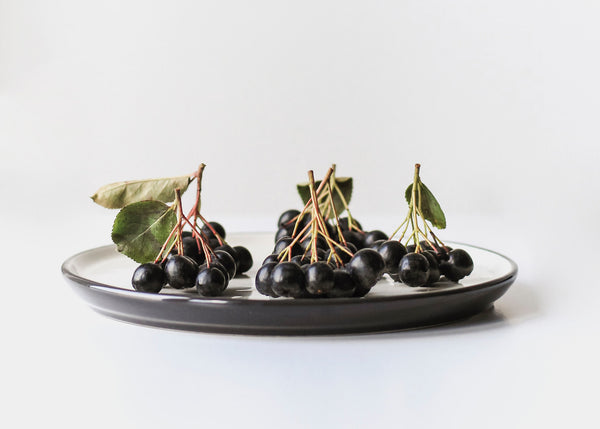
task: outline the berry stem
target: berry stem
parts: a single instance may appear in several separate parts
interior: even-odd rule
[[[211,224],[199,213],[198,214],[198,218],[202,221],[204,225],[206,225],[213,234],[214,234],[218,241],[220,245],[223,245],[224,244],[224,240],[222,238],[217,232]]]
[[[180,189],[178,187],[175,191],[176,196],[177,214],[177,232],[176,239],[178,254],[180,255],[184,255],[182,237],[183,219],[183,215],[181,197]]]
[[[197,218],[200,213],[201,199],[201,189],[203,172],[205,167],[205,163],[201,163],[196,173],[195,172],[195,177],[197,181],[196,195],[196,199],[194,205],[192,209],[193,213],[193,224],[197,226]]]
[[[413,229],[413,233],[412,236],[414,241],[415,247],[415,252],[419,252],[420,248],[418,237],[418,233],[414,233],[419,230],[418,226],[417,211],[417,206],[419,203],[416,198],[417,196],[417,189],[419,186],[420,179],[419,176],[420,164],[415,164],[415,169],[412,189],[411,196],[411,206],[410,204],[412,218],[411,221]]]

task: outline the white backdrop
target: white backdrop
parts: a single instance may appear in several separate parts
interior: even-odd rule
[[[206,163],[203,199],[205,215],[223,222],[231,230],[271,230],[280,211],[300,205],[294,184],[305,179],[309,168],[321,176],[332,162],[338,163],[338,174],[355,177],[352,211],[365,227],[391,231],[403,218],[406,205],[402,196],[416,162],[422,163],[422,180],[434,191],[448,216],[448,228],[443,237],[492,248],[512,256],[520,264],[520,295],[507,295],[503,310],[515,320],[531,319],[571,341],[558,347],[551,331],[523,333],[516,343],[500,347],[501,353],[526,353],[519,348],[543,337],[542,349],[561,356],[526,389],[528,395],[544,397],[530,413],[516,406],[519,424],[562,422],[574,413],[586,424],[585,391],[600,380],[592,360],[598,357],[597,336],[574,338],[570,326],[598,327],[598,319],[585,305],[600,297],[596,282],[600,179],[599,169],[600,59],[600,3],[593,1],[343,1],[98,1],[0,1],[0,190],[3,196],[3,260],[17,263],[16,255],[32,251],[31,239],[43,265],[28,289],[43,298],[27,310],[15,305],[2,314],[7,324],[21,326],[9,336],[9,346],[23,354],[9,355],[5,367],[23,369],[12,374],[8,385],[17,392],[15,415],[25,414],[28,388],[21,381],[36,365],[33,357],[50,350],[72,350],[51,354],[50,365],[67,373],[74,367],[87,372],[80,359],[93,359],[99,349],[116,347],[136,336],[164,335],[163,342],[183,337],[181,352],[195,348],[194,337],[160,333],[99,320],[67,291],[58,272],[59,263],[72,253],[108,242],[113,213],[94,205],[88,197],[101,185],[118,180],[174,175],[193,171],[201,161]],[[39,369],[37,391],[48,397],[55,382],[77,388],[99,400],[111,389],[105,383],[92,390],[71,375],[61,380],[48,380],[46,368]],[[562,414],[543,416],[544,410],[558,410],[561,397],[550,377],[551,371],[571,397]],[[130,425],[149,425],[162,419],[135,420],[124,406],[117,414]],[[87,414],[94,410],[65,391],[61,392]],[[22,282],[22,264],[8,280],[14,287]],[[513,393],[508,381],[495,391],[499,398]],[[70,349],[72,338],[87,342],[83,352]],[[462,415],[447,406],[438,421]],[[390,423],[393,416],[387,408],[379,414],[379,423]],[[293,341],[290,347],[320,349],[322,342],[305,345]],[[431,336],[414,334],[405,340],[432,342]],[[253,394],[251,387],[230,380],[231,387]],[[107,331],[126,336],[107,345]],[[212,339],[226,350],[235,340]],[[270,351],[245,351],[258,360]],[[392,395],[393,386],[369,386]],[[38,336],[42,317],[49,335]],[[483,417],[495,408],[481,404]],[[419,415],[411,415],[412,427],[418,427]],[[292,409],[279,403],[281,415]],[[434,341],[429,351],[442,351]],[[571,364],[577,376],[566,375]],[[81,353],[65,362],[68,353]],[[511,421],[500,419],[498,428]],[[424,358],[415,354],[412,363]]]

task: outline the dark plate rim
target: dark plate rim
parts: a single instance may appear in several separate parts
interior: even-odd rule
[[[391,302],[403,300],[417,300],[446,295],[459,294],[483,289],[503,283],[508,280],[516,278],[518,271],[518,266],[512,259],[498,252],[481,247],[464,243],[447,241],[453,245],[464,245],[494,254],[509,262],[511,269],[506,275],[488,280],[477,284],[458,288],[436,290],[432,288],[423,293],[419,293],[393,296],[377,296],[361,298],[297,299],[274,299],[256,300],[218,297],[212,298],[175,295],[167,293],[157,294],[140,292],[98,282],[76,274],[69,270],[67,266],[73,263],[75,259],[89,252],[115,248],[114,244],[96,247],[79,252],[66,259],[61,266],[61,270],[64,277],[73,282],[84,287],[106,292],[125,296],[129,299],[141,301],[178,301],[206,305],[213,304],[217,305],[244,306],[306,306],[341,304],[353,305],[366,303]]]

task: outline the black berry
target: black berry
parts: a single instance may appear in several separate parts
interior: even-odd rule
[[[146,263],[139,266],[134,272],[132,279],[132,285],[135,290],[145,292],[158,293],[166,283],[167,279],[163,270],[159,265],[151,263]]]
[[[226,277],[221,270],[212,265],[201,270],[200,270],[196,278],[196,286],[198,293],[204,296],[219,296],[226,288],[228,283]]]
[[[271,273],[271,289],[278,295],[284,297],[302,297],[305,291],[306,291],[305,286],[306,283],[304,274],[300,266],[292,262],[283,262],[276,265]]]
[[[357,283],[357,289],[369,289],[374,286],[382,274],[385,267],[383,259],[379,253],[372,249],[361,249],[353,256],[347,265],[347,268]]]
[[[429,268],[429,264],[427,259],[423,254],[411,252],[413,253],[408,253],[401,259],[398,272],[400,280],[405,284],[412,287],[418,287],[426,284],[429,274],[428,272]]]
[[[168,284],[172,287],[176,289],[190,288],[195,286],[195,282],[198,271],[198,264],[192,259],[186,256],[180,255],[174,255],[169,257],[165,264],[164,270],[166,275]]]
[[[255,279],[255,285],[257,290],[263,295],[274,297],[278,297],[278,295],[273,292],[272,287],[271,273],[277,264],[276,262],[267,262],[258,270]]]
[[[234,246],[233,249],[237,253],[236,266],[236,275],[242,274],[248,271],[252,267],[253,263],[252,256],[250,252],[246,247],[242,246]]]
[[[316,262],[307,266],[305,271],[306,281],[306,290],[313,295],[322,295],[328,293],[334,286],[334,272],[330,265],[324,262]]]
[[[452,249],[448,254],[448,260],[440,262],[440,272],[447,278],[452,281],[456,282],[468,275],[473,271],[473,262],[471,257],[464,249]]]

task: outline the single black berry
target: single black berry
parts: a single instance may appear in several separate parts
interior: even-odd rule
[[[377,240],[370,246],[369,247],[375,250],[378,250],[381,245],[387,241],[388,240],[381,239],[379,240]]]
[[[303,266],[311,263],[310,258],[308,255],[297,255],[291,258],[291,262],[293,262],[301,266]]]
[[[168,284],[172,287],[176,289],[190,288],[195,286],[195,282],[198,271],[198,264],[192,259],[183,255],[173,255],[167,259],[164,269],[167,279]]]
[[[276,242],[273,252],[275,254],[279,254],[295,240],[290,237],[284,237]],[[303,250],[300,244],[297,242],[291,247],[291,252],[292,256],[298,255],[303,253]]]
[[[347,268],[357,283],[357,289],[369,289],[374,286],[383,273],[385,267],[383,259],[379,253],[372,249],[361,249],[355,254],[347,264]]]
[[[328,297],[332,298],[349,297],[353,296],[356,288],[356,284],[353,278],[349,272],[344,269],[333,269],[334,277],[334,286],[327,294]]]
[[[398,268],[401,258],[407,253],[406,249],[403,244],[396,240],[388,240],[381,244],[377,250],[377,252],[381,255],[385,265],[385,272],[391,274],[395,274],[398,272]]]
[[[264,265],[270,262],[273,262],[277,263],[279,262],[278,258],[278,254],[270,254],[262,261],[262,265]]]
[[[304,272],[302,270],[296,263],[290,262],[283,262],[276,265],[271,273],[271,289],[278,295],[284,297],[301,297],[306,290],[305,286],[306,284]]]
[[[280,228],[279,228],[275,236],[275,242],[276,242],[280,239],[287,236],[291,236],[293,232],[293,227],[290,228],[282,227]]]
[[[225,243],[221,245],[214,248],[213,250],[220,250],[224,251],[228,253],[235,259],[237,258],[237,254],[234,248],[228,244]]]
[[[273,292],[272,287],[271,274],[273,270],[277,264],[276,262],[267,262],[259,268],[255,277],[255,286],[259,293],[266,296],[275,297],[279,296]]]
[[[200,270],[196,278],[196,286],[198,293],[204,296],[219,296],[226,288],[228,283],[226,277],[221,270],[212,265],[201,270]]]
[[[193,259],[196,263],[201,264],[203,263],[205,258],[204,253],[200,248],[199,250],[198,244],[195,238],[191,236],[185,236],[182,240],[184,255],[189,257]]]
[[[379,230],[375,230],[367,232],[366,232],[364,236],[364,241],[363,243],[364,247],[372,247],[373,244],[378,240],[386,240],[388,239],[388,235],[383,232]]]
[[[208,266],[206,262],[198,267],[199,272],[200,271],[204,270],[209,267],[218,269],[222,272],[226,280],[227,285],[229,282],[229,276],[227,268],[221,263],[217,260],[217,258],[213,256],[212,260]]]
[[[277,225],[279,228],[291,225],[293,229],[293,227],[295,222],[294,218],[296,218],[299,214],[300,216],[300,211],[293,209],[291,209],[286,211],[281,214],[278,220]]]
[[[364,246],[364,238],[365,234],[361,232],[359,232],[355,230],[343,230],[342,233],[343,236],[346,241],[353,244],[357,249],[362,249]]]
[[[473,262],[471,257],[464,249],[452,249],[448,254],[448,260],[440,262],[440,272],[447,278],[452,281],[456,282],[468,275],[473,271]]]
[[[152,263],[146,263],[137,267],[132,278],[132,285],[135,290],[145,292],[158,293],[166,283],[167,279],[163,270],[159,265]]]
[[[427,259],[423,254],[411,252],[406,254],[400,261],[398,273],[401,281],[405,284],[412,287],[418,287],[426,284],[429,274],[429,264]]]
[[[210,221],[209,223],[219,236],[224,240],[226,236],[226,232],[223,226],[219,223],[215,221]],[[203,233],[209,238],[211,238],[215,236],[212,231],[207,225],[203,225],[202,230]]]
[[[349,228],[349,219],[346,217],[341,217],[343,218],[339,218],[339,225],[342,230],[348,230]],[[360,223],[354,217],[353,220],[353,229],[357,229],[362,230],[362,227]]]
[[[440,271],[438,261],[435,255],[435,252],[431,250],[422,253],[427,259],[429,264],[428,277],[426,281],[426,285],[432,285],[437,282],[440,278]]]
[[[216,261],[223,265],[227,271],[228,281],[234,277],[236,273],[236,262],[234,258],[227,252],[223,250],[214,250],[214,254]]]
[[[307,266],[305,270],[306,284],[306,290],[313,295],[322,295],[328,293],[334,286],[334,272],[330,265],[325,262],[315,262]]]
[[[252,256],[250,252],[246,247],[242,246],[234,246],[233,249],[237,253],[236,266],[236,275],[242,274],[248,271],[252,267],[253,263]]]

